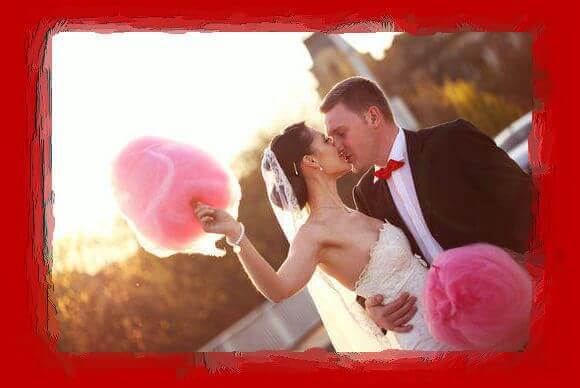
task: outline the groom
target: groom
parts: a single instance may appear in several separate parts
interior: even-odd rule
[[[361,77],[353,77],[344,80],[333,87],[323,100],[320,109],[323,114],[327,134],[332,137],[342,157],[358,171],[367,170],[353,190],[354,201],[358,210],[380,220],[387,220],[404,231],[418,260],[428,267],[440,251],[473,243],[485,242],[501,247],[514,254],[527,251],[531,226],[532,186],[531,178],[519,168],[515,162],[488,137],[467,121],[460,119],[414,132],[399,128],[396,124],[384,93],[376,83]],[[403,294],[394,302],[383,305],[380,294],[366,300],[359,296],[358,300],[379,327],[397,332],[409,332],[413,327],[407,324],[416,312],[415,302],[417,296]]]

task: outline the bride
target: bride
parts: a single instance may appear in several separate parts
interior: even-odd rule
[[[383,295],[383,304],[392,301],[405,292],[418,297],[415,309],[419,309],[410,322],[412,331],[400,333],[389,332],[389,337],[383,335],[380,330],[356,303],[342,303],[352,318],[360,328],[377,341],[379,351],[393,348],[438,351],[451,349],[432,338],[424,321],[422,296],[427,270],[413,255],[408,241],[402,231],[394,226],[348,208],[342,201],[337,192],[337,179],[351,171],[351,165],[340,158],[331,138],[308,127],[303,122],[286,128],[284,132],[273,139],[264,153],[262,170],[273,209],[290,243],[288,256],[278,271],[274,270],[255,248],[244,232],[244,226],[226,212],[200,203],[192,203],[196,215],[206,232],[226,235],[227,242],[233,245],[245,270],[258,290],[271,302],[279,302],[295,294],[304,288],[314,275],[322,276],[336,294],[340,294],[333,283],[365,298],[379,294]]]

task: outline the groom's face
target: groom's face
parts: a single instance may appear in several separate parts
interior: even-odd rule
[[[327,135],[332,137],[340,155],[346,162],[353,165],[354,170],[367,170],[373,163],[374,138],[372,129],[362,115],[352,111],[341,103],[339,103],[323,114]]]

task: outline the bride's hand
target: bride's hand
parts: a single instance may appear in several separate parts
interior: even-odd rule
[[[238,237],[241,232],[241,226],[229,213],[223,210],[214,208],[202,203],[191,202],[195,214],[201,224],[204,231],[208,233],[223,234],[231,240],[238,238]]]

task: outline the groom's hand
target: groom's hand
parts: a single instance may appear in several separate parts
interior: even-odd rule
[[[385,305],[382,304],[383,299],[383,295],[376,295],[365,300],[365,308],[370,317],[379,327],[396,332],[401,333],[409,332],[414,327],[407,324],[417,312],[417,307],[415,306],[416,300],[416,296],[411,296],[407,293],[403,293],[394,301]]]

